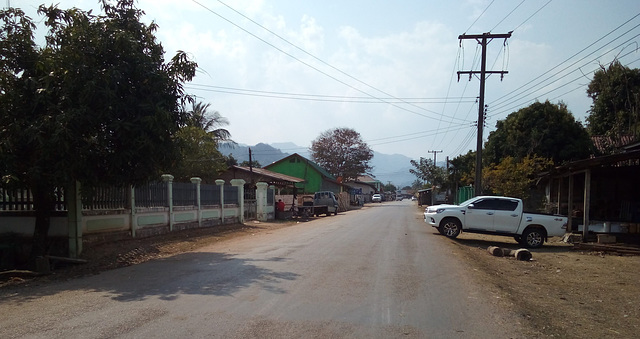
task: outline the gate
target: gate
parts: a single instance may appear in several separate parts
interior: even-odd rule
[[[245,186],[244,193],[244,220],[253,220],[257,219],[257,209],[256,190],[255,186],[251,185],[252,186]]]

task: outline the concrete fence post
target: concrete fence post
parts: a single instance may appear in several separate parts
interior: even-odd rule
[[[68,230],[69,252],[69,256],[72,258],[78,258],[82,252],[82,203],[80,191],[80,183],[75,180],[73,184],[69,185],[65,191],[65,198],[67,202]]]
[[[256,185],[256,206],[257,220],[260,221],[265,222],[268,220],[267,205],[267,192],[268,184],[264,182],[257,182]]]
[[[238,217],[239,223],[244,223],[244,188],[245,180],[241,179],[232,179],[230,182],[232,186],[234,186],[238,187],[238,199],[239,213]]]
[[[135,188],[134,186],[130,186],[130,200],[131,216],[130,220],[131,234],[132,238],[136,238],[137,222],[136,214],[135,195]]]
[[[220,224],[223,225],[224,223],[224,187],[225,181],[221,179],[214,180],[216,185],[219,186],[220,194]]]
[[[162,176],[162,180],[167,183],[167,198],[169,210],[169,231],[173,231],[174,222],[173,203],[173,182],[174,176],[173,176],[169,174],[163,174]]]
[[[193,177],[189,179],[192,183],[196,185],[196,197],[197,215],[198,227],[202,227],[202,218],[201,197],[201,178],[197,177]]]

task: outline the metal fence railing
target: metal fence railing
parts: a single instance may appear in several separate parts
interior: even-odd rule
[[[81,192],[82,209],[87,210],[103,210],[126,209],[131,207],[131,188],[126,186],[120,187],[108,187],[82,187]],[[138,185],[133,188],[135,207],[141,208],[168,207],[168,182],[152,182],[146,184]],[[0,186],[0,211],[30,211],[34,210],[33,195],[29,189],[8,188]],[[197,185],[193,183],[186,183],[172,182],[172,188],[173,206],[197,206]],[[200,205],[221,205],[220,185],[202,184],[200,188]],[[67,211],[63,188],[55,188],[53,193],[54,199],[53,211]],[[225,203],[239,203],[238,186],[223,186]],[[268,198],[268,204],[273,205],[273,193],[271,189]],[[255,199],[255,192],[253,198]]]
[[[83,209],[88,210],[125,209],[130,207],[130,187],[96,187],[94,188],[83,188],[81,191]]]
[[[173,190],[173,206],[197,206],[197,185],[192,183],[184,183],[174,182],[172,192]]]
[[[137,186],[134,188],[135,204],[136,207],[150,208],[155,207],[168,207],[167,194],[168,190],[167,183],[163,182],[154,182],[152,183],[148,183],[144,185]]]
[[[215,185],[207,184],[201,184],[201,205],[220,205],[220,190],[219,186]]]

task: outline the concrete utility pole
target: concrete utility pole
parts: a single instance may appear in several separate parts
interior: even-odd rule
[[[441,153],[444,151],[440,150],[431,150],[427,152],[429,153],[433,153],[434,155],[434,166],[438,166],[436,164],[436,157],[437,153]]]
[[[472,74],[480,74],[480,89],[479,102],[477,144],[477,148],[475,182],[475,195],[477,196],[482,194],[482,149],[484,117],[484,110],[485,82],[487,74],[501,74],[501,76],[509,72],[505,71],[486,71],[486,48],[488,43],[495,38],[502,38],[506,39],[511,37],[511,32],[504,34],[497,34],[485,33],[478,35],[469,35],[463,34],[459,36],[459,40],[470,39],[475,39],[482,47],[481,71],[458,71],[458,79],[460,78],[460,74],[469,74],[470,79]]]

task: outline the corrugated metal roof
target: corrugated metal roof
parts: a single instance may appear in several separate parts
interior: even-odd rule
[[[298,183],[303,182],[306,180],[295,177],[275,172],[266,169],[260,168],[254,168],[250,169],[249,167],[239,166],[233,166],[233,168],[237,170],[243,171],[249,173],[253,172],[254,173],[262,176],[271,178],[280,181],[288,182],[293,183]]]

